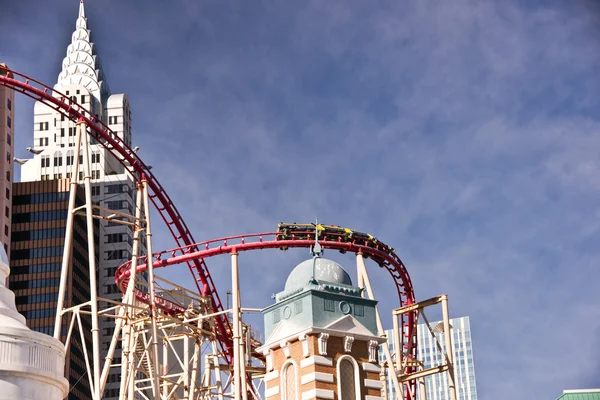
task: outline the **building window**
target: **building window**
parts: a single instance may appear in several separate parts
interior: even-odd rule
[[[81,102],[82,104],[85,103],[86,99],[86,97],[87,96],[83,95],[81,97]]]
[[[364,316],[364,305],[358,304],[357,303],[354,307],[354,312],[356,316]]]
[[[11,135],[9,134],[7,134],[7,144],[10,145],[11,145]]]
[[[63,128],[61,128],[61,131],[60,136],[63,137],[65,136],[65,129]]]
[[[62,166],[62,154],[59,152],[55,152],[54,155],[54,166]]]
[[[7,98],[7,106],[8,110],[12,110],[12,104],[11,100]]]
[[[337,367],[337,379],[339,400],[361,400],[360,391],[359,370],[358,365],[355,359],[348,355],[344,355],[338,360]]]
[[[10,181],[11,178],[10,171],[6,171],[6,180],[9,181]]]
[[[324,310],[334,312],[335,310],[335,301],[330,299],[325,299],[324,302]]]
[[[42,131],[47,131],[49,128],[49,123],[47,122],[40,122],[39,125],[39,130]]]
[[[8,225],[5,225],[5,230],[4,228],[5,236],[8,236],[9,232],[9,228]]]
[[[10,129],[12,126],[12,122],[10,116],[7,116],[7,125]]]
[[[11,156],[10,152],[7,152],[6,155],[6,161],[9,162],[11,161]]]
[[[6,188],[6,198],[9,199],[10,199],[10,189],[8,188]]]
[[[281,379],[281,394],[282,400],[298,400],[298,377],[296,365],[292,362],[286,362],[282,368]]]
[[[8,217],[10,216],[10,210],[8,206],[6,206],[5,209],[5,216]]]

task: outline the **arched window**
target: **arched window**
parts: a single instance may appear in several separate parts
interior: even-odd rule
[[[347,354],[338,359],[337,368],[337,377],[339,400],[360,400],[360,378],[358,365],[355,359]]]
[[[62,166],[62,155],[60,151],[56,151],[55,153],[54,151],[54,161],[53,163],[54,167],[61,166]]]
[[[280,386],[281,400],[298,400],[298,377],[297,368],[296,364],[292,361],[288,361],[283,365],[281,375],[281,384]]]
[[[74,157],[74,152],[73,150],[69,150],[67,151],[66,164],[68,166],[73,165]]]

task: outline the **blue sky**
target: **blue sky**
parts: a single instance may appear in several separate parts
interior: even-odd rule
[[[452,316],[471,316],[478,390],[481,399],[555,399],[566,388],[600,387],[599,231],[600,227],[599,130],[600,7],[594,1],[380,1],[289,2],[89,0],[86,5],[88,20],[112,93],[128,92],[132,105],[134,141],[179,208],[197,241],[232,234],[273,230],[279,221],[321,221],[369,231],[396,249],[409,269],[419,300],[448,292]],[[74,0],[4,2],[0,14],[0,62],[49,84],[54,84],[75,24],[78,2]],[[281,290],[288,272],[308,254],[290,251],[242,255],[244,303],[261,308],[271,303],[270,294]],[[32,103],[21,97],[17,102],[17,156],[23,156],[32,139]],[[384,314],[396,306],[391,280],[375,266],[370,268]],[[227,259],[208,262],[222,294],[228,287]],[[174,243],[156,221],[154,249],[171,248]],[[183,269],[175,269],[167,275],[182,282],[187,276]],[[351,270],[354,260],[330,254]]]

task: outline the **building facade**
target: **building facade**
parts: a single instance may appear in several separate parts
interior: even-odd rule
[[[563,393],[557,400],[600,400],[600,389],[578,389],[574,390],[564,390]]]
[[[3,213],[2,222],[2,228],[0,228],[0,240],[10,260],[11,209],[12,187],[12,183],[14,175],[13,151],[14,147],[13,141],[14,123],[14,92],[10,89],[0,85],[0,155],[2,155],[2,160],[0,163],[0,209]],[[0,64],[5,67],[5,64]]]
[[[473,355],[473,350],[469,316],[450,320],[452,334],[451,341],[453,350],[455,371],[455,384],[458,400],[477,400],[476,382]],[[423,364],[424,369],[435,367],[444,363],[443,355],[432,336],[426,324],[419,324],[417,328],[418,344],[417,357]],[[448,377],[447,372],[426,377],[425,382],[427,394],[427,400],[450,400]],[[435,334],[443,350],[445,351],[445,335],[442,321],[436,321],[429,325]],[[389,400],[397,398],[390,378],[388,376],[387,387]],[[393,340],[393,330],[386,330],[391,353],[395,351],[395,344]]]
[[[266,356],[265,397],[270,400],[306,400],[313,399],[358,400],[363,399],[380,400],[382,384],[380,380],[381,367],[378,363],[377,350],[380,343],[384,340],[377,335],[375,312],[376,301],[361,297],[361,289],[353,285],[349,276],[339,264],[316,255],[313,259],[301,263],[290,273],[283,291],[277,294],[275,303],[263,310],[266,342],[258,350]]]
[[[74,31],[54,89],[80,104],[110,127],[127,145],[131,147],[131,113],[128,97],[124,94],[112,94],[106,80],[88,25],[83,1],[81,1]],[[84,177],[82,167],[77,177],[72,175],[74,163],[84,161],[74,156],[76,133],[76,125],[57,112],[41,103],[36,103],[34,107],[34,129],[33,158],[24,164],[21,170],[22,182],[42,181],[66,178],[81,181]],[[95,203],[106,209],[130,214],[134,213],[135,186],[133,180],[110,152],[92,141],[90,147],[92,198]],[[131,258],[133,230],[130,226],[102,220],[99,225],[98,260],[98,296],[120,302],[122,296],[114,282],[116,268]],[[100,318],[100,325],[102,358],[108,349],[114,328],[114,318]],[[112,399],[118,396],[120,373],[119,368],[113,368],[106,387],[105,398]],[[115,354],[114,363],[119,363],[121,355],[119,348]],[[141,240],[141,253],[145,252],[144,240]]]
[[[17,309],[26,319],[27,326],[34,331],[53,336],[65,238],[65,229],[69,196],[69,179],[34,182],[15,183],[13,196],[12,255],[10,262],[12,273],[9,277],[9,287],[15,294],[15,301]],[[86,225],[83,216],[74,218],[73,249],[70,259],[65,308],[85,302],[89,297],[89,279],[87,237]],[[88,378],[86,373],[84,349],[78,329],[76,327],[69,346],[66,350],[65,373],[70,385],[68,399],[89,399],[91,395]],[[89,315],[81,314],[87,350],[91,349],[91,319]],[[84,205],[84,192],[80,186],[76,198],[76,206]],[[64,341],[69,325],[65,322],[61,329],[61,337]]]

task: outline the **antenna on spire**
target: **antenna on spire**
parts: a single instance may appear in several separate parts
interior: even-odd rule
[[[317,259],[321,257],[323,252],[322,248],[318,241],[319,227],[318,218],[316,218],[315,227],[315,245],[311,248],[311,252],[313,256],[312,275],[310,281],[311,283],[318,284],[318,282],[315,277],[316,273],[316,265]]]
[[[316,218],[315,229],[315,245],[312,247],[311,252],[312,253],[314,257],[321,257],[323,253],[322,247],[321,246],[318,241],[319,231],[319,227],[318,218]]]
[[[84,1],[85,0],[80,0],[79,13],[78,17],[81,18],[85,18]]]

